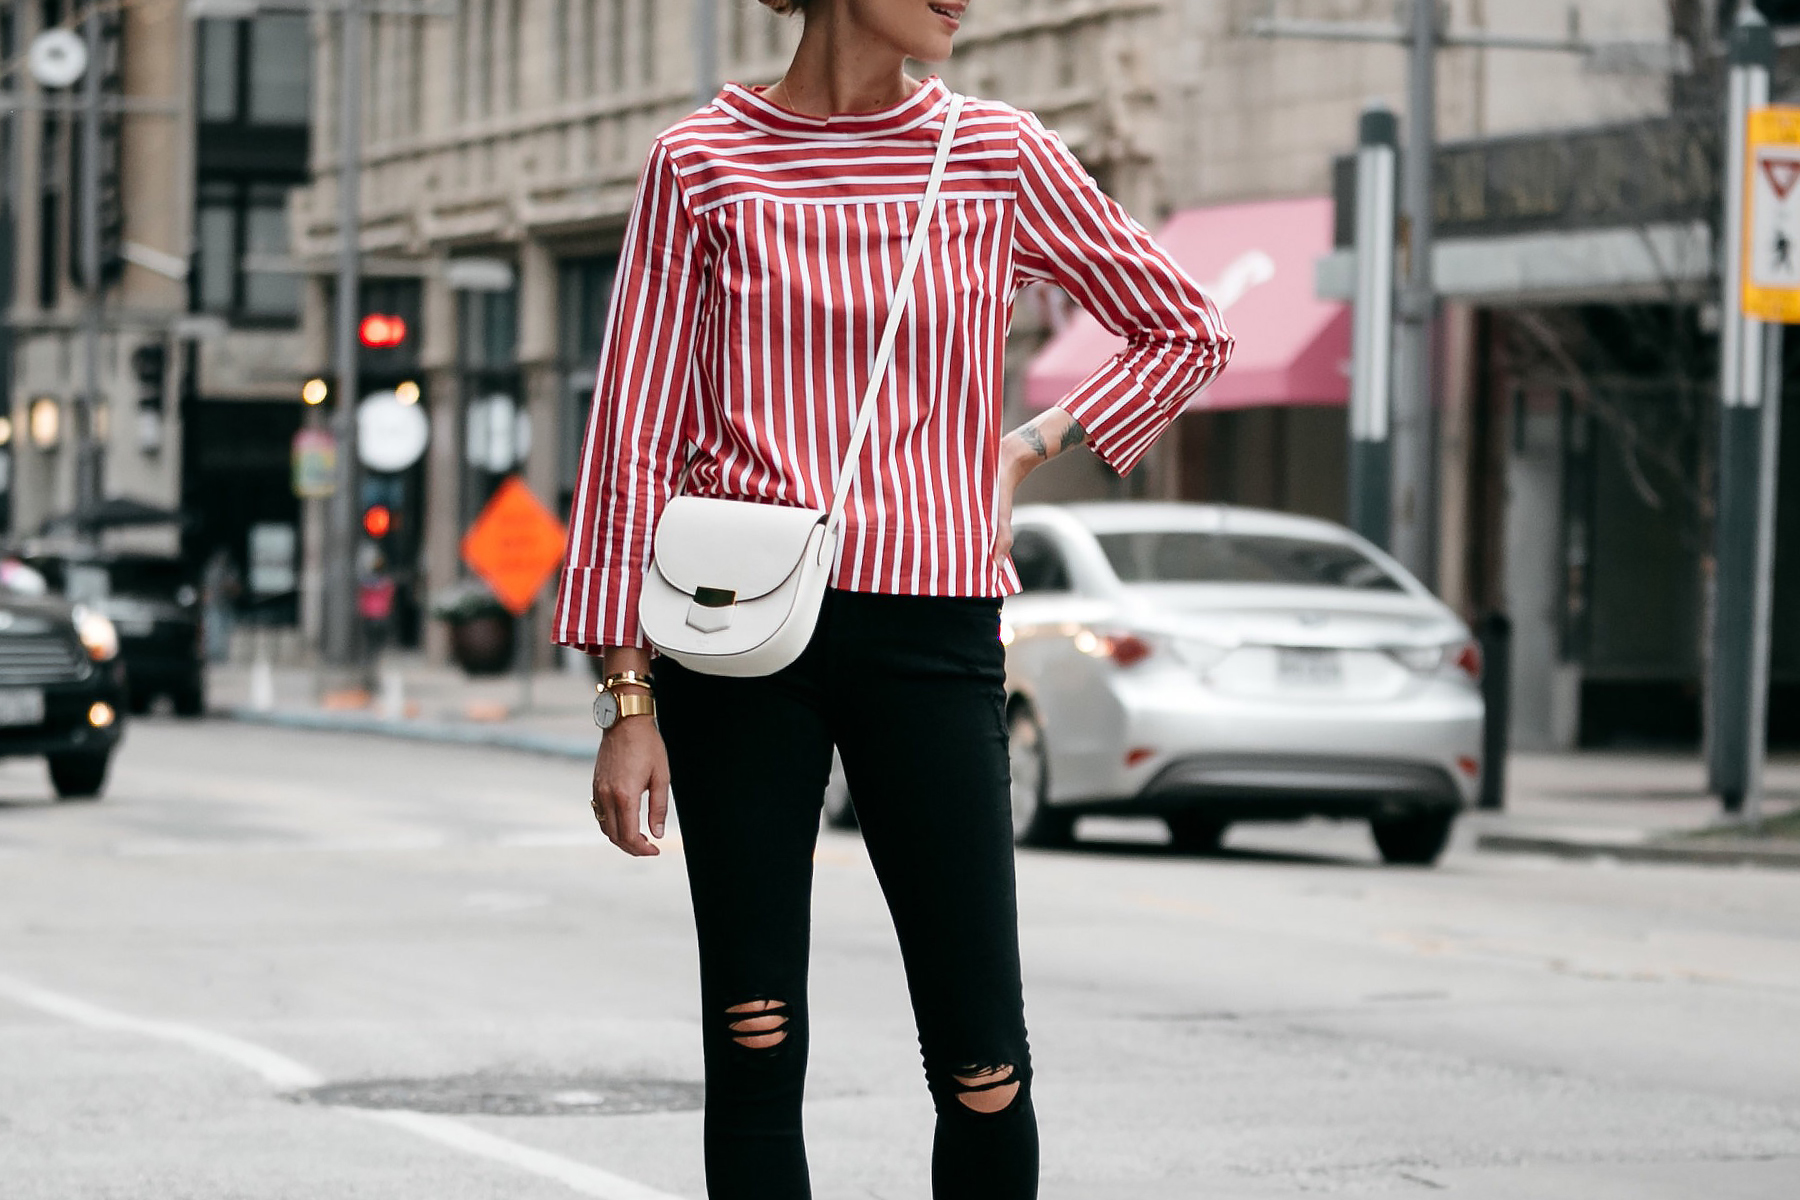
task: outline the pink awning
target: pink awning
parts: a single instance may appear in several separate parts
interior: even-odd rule
[[[1348,400],[1351,315],[1349,305],[1319,300],[1314,293],[1314,263],[1333,248],[1333,201],[1328,196],[1201,208],[1179,212],[1161,229],[1157,240],[1221,304],[1238,345],[1225,374],[1189,406],[1198,409],[1232,409],[1278,405],[1342,405]],[[1078,312],[1032,361],[1026,372],[1025,395],[1029,408],[1052,407],[1125,343],[1084,312]]]

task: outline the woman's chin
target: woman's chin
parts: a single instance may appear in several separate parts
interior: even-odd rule
[[[951,37],[945,36],[941,38],[933,38],[929,42],[912,48],[907,57],[922,64],[937,65],[947,61],[952,57],[953,43]]]

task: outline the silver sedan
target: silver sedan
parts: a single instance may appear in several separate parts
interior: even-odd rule
[[[1021,506],[1014,515],[1014,559],[1025,590],[1005,602],[1002,637],[1008,644],[1008,706],[1015,834],[1023,844],[1065,843],[1082,814],[1152,814],[1165,820],[1178,847],[1214,848],[1231,822],[1325,817],[1367,819],[1386,862],[1435,862],[1460,810],[1473,801],[1479,780],[1483,711],[1479,651],[1464,623],[1398,564],[1352,532],[1328,522],[1265,511],[1195,504],[1118,503]]]

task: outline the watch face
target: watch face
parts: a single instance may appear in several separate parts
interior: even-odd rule
[[[603,730],[611,728],[618,718],[619,712],[617,698],[610,692],[602,691],[597,694],[593,707],[594,718],[598,726]]]

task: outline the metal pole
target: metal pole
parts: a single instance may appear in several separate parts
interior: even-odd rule
[[[1348,515],[1353,530],[1384,549],[1389,544],[1391,469],[1389,441],[1392,401],[1393,327],[1397,121],[1391,110],[1376,102],[1361,114],[1356,172],[1356,285],[1353,326]]]
[[[1718,499],[1714,535],[1714,571],[1707,709],[1707,755],[1710,787],[1728,813],[1740,811],[1749,785],[1751,747],[1762,739],[1752,736],[1749,685],[1752,668],[1758,525],[1763,426],[1764,324],[1743,319],[1741,304],[1746,133],[1748,111],[1767,105],[1775,45],[1767,24],[1753,8],[1740,9],[1732,35],[1726,138],[1724,237],[1721,249],[1723,293],[1721,300],[1721,425],[1718,458]]]
[[[1429,586],[1435,580],[1435,510],[1432,384],[1432,324],[1435,314],[1435,282],[1433,276],[1433,200],[1432,171],[1435,137],[1435,64],[1438,39],[1437,0],[1412,0],[1409,37],[1409,93],[1404,166],[1402,171],[1407,253],[1405,276],[1398,296],[1395,341],[1395,389],[1392,440],[1392,550],[1399,561]]]
[[[1769,679],[1780,430],[1784,367],[1783,352],[1784,326],[1770,323],[1764,339],[1764,378],[1757,506],[1757,524],[1751,630],[1751,658],[1748,678],[1747,757],[1744,820],[1752,830],[1761,828]]]
[[[356,450],[357,332],[359,312],[360,152],[363,39],[363,0],[345,0],[342,16],[339,155],[339,254],[335,314],[335,347],[336,399],[331,421],[337,444],[336,486],[330,498],[326,531],[324,660],[336,666],[352,665],[356,650],[355,559],[358,467]]]
[[[718,0],[694,0],[696,6],[693,30],[695,42],[695,108],[703,108],[713,100],[718,88]]]
[[[98,502],[101,448],[94,437],[100,408],[99,357],[103,295],[99,226],[100,208],[101,27],[98,6],[91,6],[83,23],[88,59],[83,79],[83,130],[81,163],[82,199],[80,253],[85,286],[83,336],[83,392],[76,426],[75,507],[78,512]]]

